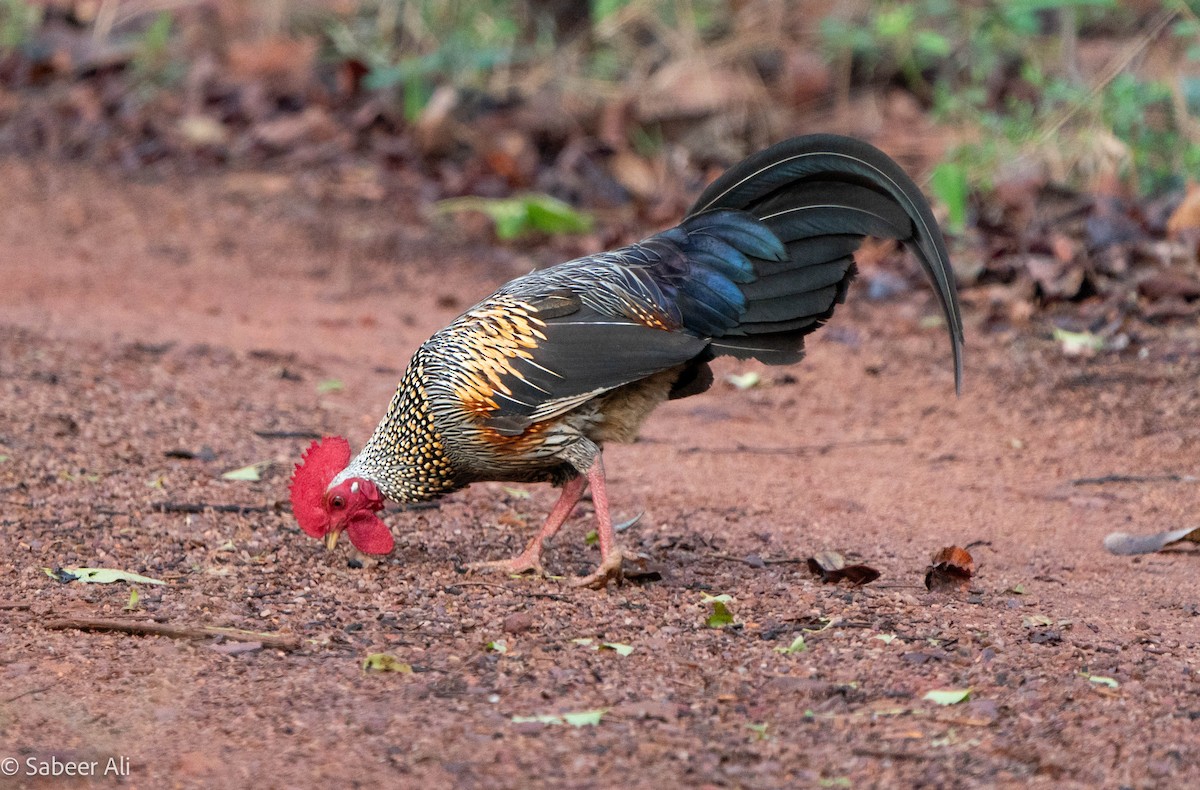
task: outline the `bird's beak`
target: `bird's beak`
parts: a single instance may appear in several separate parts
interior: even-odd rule
[[[324,540],[327,550],[331,551],[335,549],[341,532],[340,530],[336,530],[326,533]]]

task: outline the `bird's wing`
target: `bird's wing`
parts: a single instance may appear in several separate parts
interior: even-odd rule
[[[529,279],[518,288],[504,289],[463,315],[448,329],[445,341],[461,344],[461,362],[448,375],[448,386],[477,421],[503,435],[518,435],[534,424],[559,416],[612,389],[684,363],[703,351],[709,341],[671,325],[671,318],[655,309],[654,304],[630,297],[630,292],[620,292],[624,298],[592,298],[595,294],[581,292],[582,279],[576,278],[572,288],[556,287],[539,295],[517,295],[538,283]],[[590,282],[591,289],[605,289],[603,279]]]

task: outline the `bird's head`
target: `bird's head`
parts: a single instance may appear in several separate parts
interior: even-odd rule
[[[351,455],[349,443],[343,437],[326,437],[319,442],[314,441],[295,468],[290,485],[290,496],[294,514],[301,528],[310,536],[323,540],[329,550],[334,548],[341,533],[346,532],[352,544],[360,551],[367,554],[386,554],[392,550],[394,541],[387,527],[376,514],[384,507],[383,496],[374,482],[360,477],[352,477],[330,485],[349,463]]]

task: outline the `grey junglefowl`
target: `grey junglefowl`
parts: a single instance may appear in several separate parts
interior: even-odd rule
[[[800,361],[805,336],[820,327],[843,301],[855,271],[853,255],[864,236],[899,240],[914,252],[935,288],[951,339],[957,392],[961,385],[963,331],[954,280],[942,234],[919,188],[891,158],[861,140],[814,134],[783,141],[732,167],[705,190],[679,225],[628,247],[571,261],[513,279],[435,334],[416,351],[380,424],[357,456],[340,436],[313,443],[295,469],[290,488],[294,513],[303,531],[333,547],[342,531],[364,553],[389,553],[393,536],[377,515],[386,499],[402,504],[432,500],[478,481],[548,482],[563,489],[541,530],[515,559],[475,566],[511,572],[541,571],[541,546],[562,527],[587,487],[591,487],[601,559],[596,571],[575,583],[599,588],[620,575],[623,556],[614,533],[602,461],[605,443],[633,441],[643,420],[663,401],[703,393],[714,381],[708,362],[721,355],[779,365]]]

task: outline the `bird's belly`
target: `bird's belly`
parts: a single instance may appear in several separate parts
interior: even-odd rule
[[[478,428],[463,438],[461,453],[455,452],[457,442],[447,442],[448,453],[454,458],[457,470],[467,479],[474,481],[536,482],[562,483],[588,468],[600,449],[579,430],[579,423],[586,423],[590,420],[572,420],[570,414],[552,421],[535,424],[518,436],[507,436],[486,427]]]

